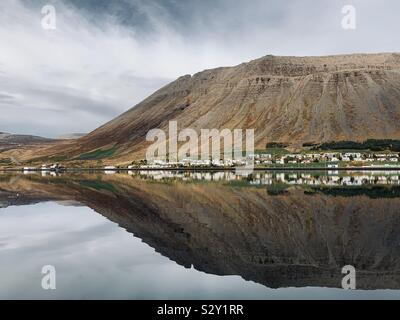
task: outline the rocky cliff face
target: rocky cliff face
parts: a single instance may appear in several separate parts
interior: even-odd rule
[[[146,133],[153,128],[167,129],[169,121],[176,120],[180,129],[189,127],[195,129],[251,128],[255,129],[256,148],[264,148],[267,142],[284,142],[298,147],[305,143],[316,143],[341,140],[352,140],[357,141],[372,138],[381,139],[385,138],[400,139],[400,54],[356,54],[349,55],[318,57],[282,57],[268,56],[233,67],[219,68],[181,77],[158,91],[125,113],[82,138],[72,143],[68,149],[64,145],[62,150],[52,149],[53,153],[62,152],[74,155],[100,148],[109,148],[115,146],[119,149],[114,157],[124,161],[142,157],[148,144],[145,140]]]
[[[198,130],[202,128],[255,128],[256,147],[264,147],[266,142],[276,141],[294,144],[301,144],[305,142],[322,142],[336,140],[364,140],[368,138],[400,138],[400,54],[377,54],[375,55],[354,55],[319,57],[280,57],[268,56],[235,67],[207,70],[191,76],[184,76],[160,90],[129,111],[82,139],[80,143],[94,149],[112,143],[129,145],[131,151],[138,152],[145,145],[144,138],[148,130],[156,127],[166,129],[169,120],[176,120],[181,128],[190,127]]]

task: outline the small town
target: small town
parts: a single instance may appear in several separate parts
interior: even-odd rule
[[[322,152],[320,153],[289,153],[285,154],[259,153],[251,154],[240,159],[223,158],[218,160],[214,159],[205,160],[189,158],[184,158],[176,162],[170,162],[166,160],[158,160],[148,161],[144,160],[138,161],[133,161],[130,165],[124,166],[115,166],[109,165],[102,167],[90,167],[91,169],[109,171],[119,170],[158,169],[203,169],[220,168],[220,169],[237,167],[254,166],[257,168],[298,168],[302,169],[313,168],[329,169],[350,168],[379,168],[383,167],[388,168],[397,168],[399,165],[400,157],[399,153],[392,152],[388,153],[380,152],[382,153],[342,152]],[[43,164],[37,167],[24,167],[23,172],[36,171],[65,171],[67,168],[57,163],[55,164]]]
[[[235,159],[227,158],[215,160],[202,160],[185,158],[177,162],[170,162],[162,160],[157,160],[147,163],[134,163],[127,168],[130,169],[137,167],[142,168],[158,168],[201,167],[228,167],[252,165],[253,164],[257,167],[292,167],[296,165],[307,167],[316,167],[339,168],[339,167],[386,166],[395,165],[399,163],[399,153],[372,153],[350,152],[326,152],[322,153],[302,153],[277,155],[272,153],[259,153],[251,154],[241,159]]]
[[[255,172],[250,175],[245,175],[231,171],[206,171],[168,170],[149,170],[145,169],[135,170],[125,170],[121,171],[109,169],[103,171],[107,175],[113,175],[119,173],[140,177],[141,179],[159,181],[170,181],[174,180],[190,182],[191,181],[217,182],[219,181],[224,182],[245,181],[247,185],[258,186],[273,186],[279,184],[290,186],[317,186],[336,187],[340,186],[345,187],[354,187],[366,185],[377,185],[400,186],[400,171],[390,168],[387,170],[356,170],[358,171],[347,170],[339,172],[338,170],[328,170],[321,174],[291,171],[287,172]],[[43,176],[55,177],[60,174],[56,171],[45,170],[41,171],[24,171],[25,174],[39,174]]]

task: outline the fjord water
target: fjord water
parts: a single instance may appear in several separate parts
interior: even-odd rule
[[[398,172],[257,172],[247,176],[236,175],[232,172],[175,172],[140,171],[110,174],[90,173],[61,174],[0,174],[0,298],[79,299],[240,299],[384,298],[395,299],[400,297],[400,188]],[[357,270],[357,290],[346,291],[341,288],[341,267],[352,264]],[[41,271],[46,264],[56,267],[56,290],[43,290],[41,284],[43,275]]]

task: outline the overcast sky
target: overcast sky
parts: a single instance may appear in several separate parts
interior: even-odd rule
[[[184,74],[190,74],[212,67],[233,65],[269,54],[280,55],[319,55],[362,52],[399,52],[400,10],[400,0],[321,0],[286,1],[254,0],[250,1],[226,0],[73,0],[55,1],[1,0],[0,7],[0,131],[31,134],[53,137],[66,133],[90,131],[128,109],[165,84]],[[42,28],[42,6],[52,4],[56,10],[56,30],[46,30]],[[341,22],[343,17],[342,10],[344,5],[353,5],[356,9],[356,30],[343,30]]]

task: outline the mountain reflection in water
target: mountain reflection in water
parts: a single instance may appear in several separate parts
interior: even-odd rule
[[[198,270],[215,275],[236,275],[271,288],[286,287],[341,287],[341,270],[344,265],[353,265],[357,271],[357,289],[400,289],[400,185],[398,172],[360,172],[356,173],[320,172],[290,172],[282,173],[256,172],[249,176],[236,175],[232,172],[176,172],[137,171],[117,174],[81,173],[55,175],[34,173],[26,175],[0,174],[0,208],[50,201],[87,206],[132,233],[164,256],[187,268],[193,267]]]

